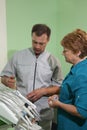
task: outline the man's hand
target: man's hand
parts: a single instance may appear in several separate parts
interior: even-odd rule
[[[14,76],[8,77],[7,76],[3,76],[2,78],[1,76],[1,82],[7,86],[11,88],[16,89],[16,81]]]
[[[28,99],[32,102],[34,102],[41,98],[44,94],[45,90],[45,88],[41,88],[37,89],[33,91],[26,96],[27,98]]]

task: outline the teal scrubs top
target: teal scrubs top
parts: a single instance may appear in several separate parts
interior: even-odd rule
[[[87,130],[87,59],[86,59],[73,66],[72,66],[70,71],[63,81],[61,90],[59,100],[64,103],[68,104],[72,104],[76,106],[77,110],[80,114],[82,117],[83,115],[83,119],[76,116],[74,116],[68,113],[62,109],[60,108],[58,108],[58,130]]]

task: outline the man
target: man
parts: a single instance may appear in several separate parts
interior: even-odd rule
[[[7,86],[11,88],[15,88],[15,85],[19,91],[28,99],[34,103],[37,107],[37,110],[40,114],[41,120],[39,121],[39,125],[41,125],[44,130],[51,130],[51,126],[53,117],[53,112],[52,108],[49,107],[48,102],[48,96],[52,95],[59,92],[61,83],[63,78],[62,79],[61,67],[60,63],[56,58],[46,51],[45,50],[46,47],[50,39],[51,30],[50,29],[47,25],[41,24],[37,24],[33,26],[31,34],[32,36],[32,47],[15,53],[11,60],[9,60],[7,64],[3,70],[1,74],[1,81]]]

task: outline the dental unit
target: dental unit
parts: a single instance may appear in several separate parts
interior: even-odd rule
[[[18,90],[12,89],[5,86],[4,84],[0,83],[0,120],[4,122],[7,126],[10,125],[14,127],[14,129],[19,130],[42,130],[42,127],[37,124],[36,121],[40,120],[40,117],[36,107],[33,103],[28,100],[23,96],[21,94]]]

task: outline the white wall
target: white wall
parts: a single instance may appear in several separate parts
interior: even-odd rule
[[[7,61],[7,42],[6,29],[6,10],[5,6],[6,8],[5,4],[6,0],[0,0],[0,73],[2,69],[3,68]]]

